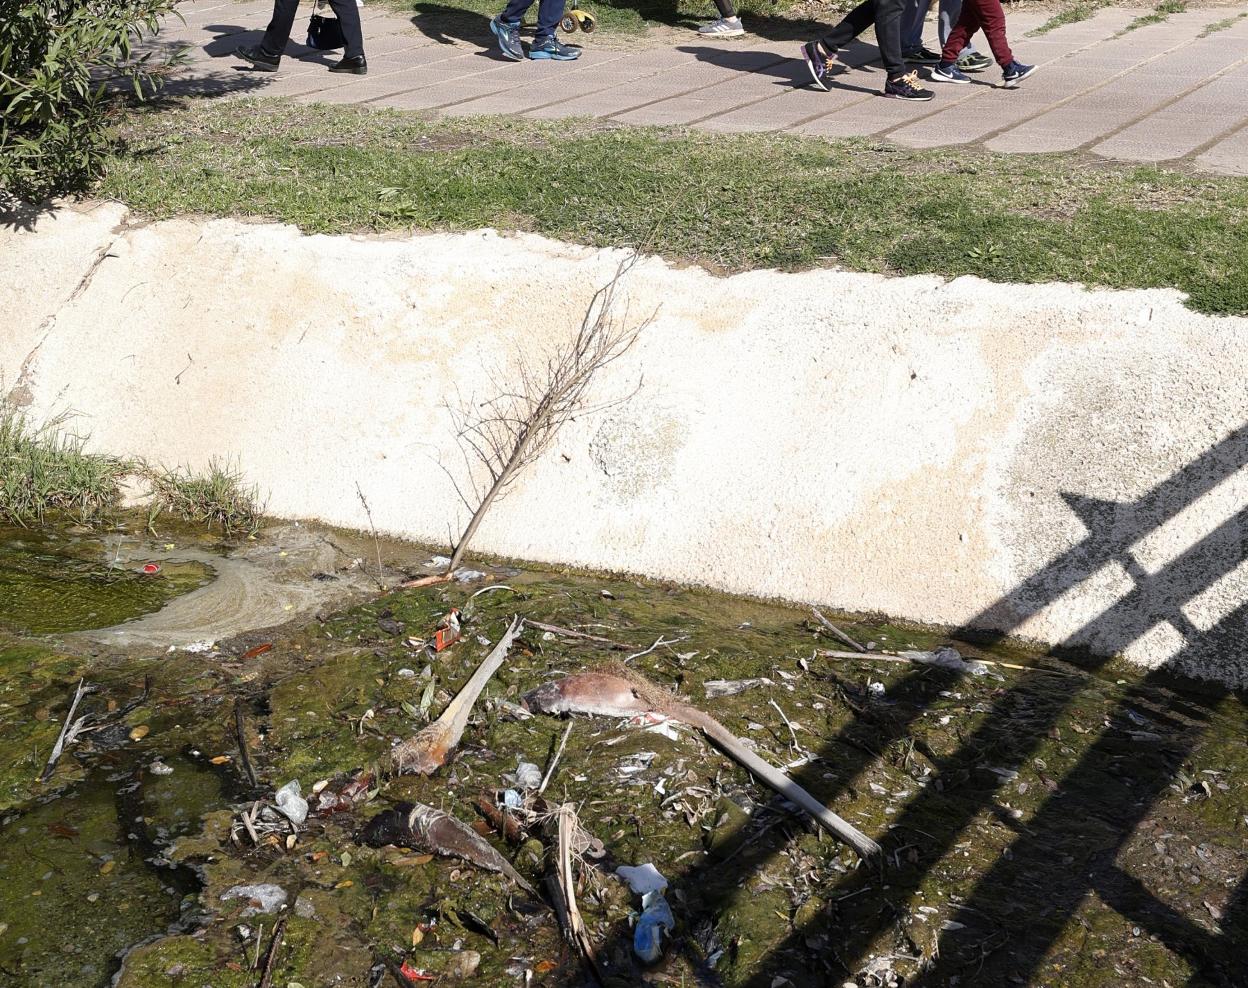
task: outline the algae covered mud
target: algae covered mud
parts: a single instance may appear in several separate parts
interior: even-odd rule
[[[13,985],[364,986],[387,984],[592,985],[592,978],[542,900],[549,896],[544,820],[521,832],[488,809],[517,799],[531,807],[546,771],[545,812],[571,803],[586,839],[574,870],[576,899],[604,982],[611,985],[1245,985],[1235,947],[1248,939],[1248,758],[1242,697],[1144,677],[1120,665],[1065,661],[1000,643],[988,649],[932,631],[832,616],[840,628],[876,654],[830,655],[847,647],[806,611],[619,579],[492,567],[476,581],[380,593],[428,559],[409,547],[383,546],[386,573],[377,574],[373,549],[341,534],[292,525],[230,547],[185,531],[153,540],[130,531],[0,532],[0,982]],[[706,711],[827,806],[884,845],[878,860],[864,862],[678,722],[526,716],[519,698],[554,677],[620,662]],[[480,698],[454,761],[429,777],[369,775],[391,749],[441,712],[517,615],[530,621]],[[539,894],[536,898],[501,874],[419,849],[360,841],[369,821],[406,802],[449,812],[488,841]],[[658,961],[643,963],[634,943],[644,900],[615,872],[648,863],[662,876],[674,926],[662,930]],[[76,712],[86,728],[38,785],[80,680],[90,687]],[[452,608],[459,608],[463,636],[439,652],[423,646]],[[947,644],[983,667],[931,661],[931,651]],[[311,807],[305,819],[290,798],[292,780]],[[926,662],[879,654],[927,651]]]

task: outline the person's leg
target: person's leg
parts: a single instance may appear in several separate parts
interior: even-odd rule
[[[502,22],[519,24],[522,20],[524,15],[532,4],[533,0],[509,0],[503,12],[499,17]]]
[[[329,5],[339,20],[345,41],[344,54],[345,60],[364,56],[364,45],[361,21],[356,0],[328,0]]]
[[[1000,0],[966,0],[967,3],[976,7],[980,24],[987,38],[995,60],[1003,69],[1014,63],[1014,57],[1007,40],[1005,15]]]
[[[940,0],[938,11],[938,39],[942,49],[958,20],[960,16],[964,0]],[[969,39],[963,49],[964,54],[977,52],[972,40]]]
[[[883,65],[890,80],[906,74],[906,64],[902,54],[901,39],[901,23],[905,0],[877,0],[875,15],[875,31]]]
[[[830,32],[819,39],[818,44],[831,55],[841,48],[860,35],[875,22],[877,0],[865,0],[860,5],[849,12]]]
[[[535,43],[539,44],[548,38],[553,38],[565,11],[566,4],[565,0],[539,0],[537,24],[535,35]]]
[[[279,56],[283,54],[291,32],[297,11],[299,0],[275,0],[273,14],[261,43],[261,48],[267,53]]]
[[[923,31],[926,15],[930,6],[930,0],[906,0],[903,11],[901,46],[903,51],[915,50],[921,47],[923,42]]]
[[[732,0],[714,0],[720,16],[718,19],[703,25],[698,29],[698,33],[705,37],[717,37],[728,38],[744,36],[745,32]]]
[[[980,28],[974,0],[965,0],[962,5],[959,17],[943,46],[941,66],[951,65],[955,63],[967,44],[971,35]]]

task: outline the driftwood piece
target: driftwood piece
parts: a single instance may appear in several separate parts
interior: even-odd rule
[[[399,774],[431,774],[446,763],[459,743],[466,728],[471,711],[484,687],[504,661],[511,646],[522,630],[524,623],[523,619],[515,617],[506,632],[437,720],[395,747],[390,754],[391,767]]]
[[[589,641],[606,646],[611,649],[621,651],[631,651],[634,646],[608,638],[530,619],[525,620],[526,625],[543,631],[562,636]]]
[[[246,730],[242,702],[241,698],[236,697],[234,707],[234,716],[235,730],[239,748],[241,762],[246,778],[253,788],[258,786],[257,776],[251,761],[246,736]]]
[[[840,629],[816,608],[811,607],[812,613],[822,626],[840,641],[849,646],[857,652],[864,653],[868,650]]]
[[[92,687],[85,687],[85,679],[80,679],[60,733],[38,781],[43,784],[50,778],[64,750],[74,743],[79,733],[81,733],[87,719],[86,715],[74,721],[74,715],[83,697],[92,690]]]
[[[579,954],[583,963],[599,985],[603,984],[602,973],[598,966],[595,948],[577,905],[575,876],[573,870],[573,858],[575,853],[574,839],[580,828],[574,807],[569,803],[561,804],[547,825],[551,843],[547,846],[550,865],[547,884],[559,923],[566,939]]]
[[[850,845],[864,858],[879,854],[879,845],[855,827],[831,811],[793,780],[760,758],[714,718],[683,702],[669,692],[658,687],[630,669],[622,668],[619,675],[593,672],[576,675],[540,686],[523,698],[531,710],[550,714],[584,713],[608,716],[630,717],[650,712],[657,712],[696,727],[718,748],[782,796],[805,810],[825,829]]]

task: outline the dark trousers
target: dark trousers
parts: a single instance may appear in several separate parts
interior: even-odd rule
[[[714,0],[716,6],[722,18],[729,18],[736,17],[737,14],[732,0]]]
[[[964,0],[960,16],[943,49],[942,60],[946,63],[955,62],[973,34],[982,29],[987,38],[995,60],[1004,68],[1013,62],[1014,58],[1006,37],[1006,19],[1000,0]]]
[[[834,52],[843,47],[874,24],[877,41],[888,77],[893,78],[904,74],[906,69],[901,50],[901,23],[906,0],[866,0],[848,14],[820,43],[827,51]],[[970,4],[970,0],[964,0],[964,11]]]
[[[275,0],[273,15],[261,43],[265,51],[280,55],[285,52],[299,4],[299,0]],[[359,13],[355,0],[328,0],[329,6],[340,22],[345,40],[344,57],[363,56],[364,52],[363,34]]]
[[[556,30],[564,14],[565,8],[565,0],[538,0],[538,16],[535,37],[539,42],[555,35]],[[504,22],[519,23],[527,11],[533,4],[533,0],[509,0],[501,18]]]

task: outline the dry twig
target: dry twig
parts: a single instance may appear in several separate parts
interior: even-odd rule
[[[863,653],[867,652],[868,650],[836,626],[824,615],[816,608],[811,607],[812,613],[822,626],[835,636],[839,640],[853,648],[856,652]]]

